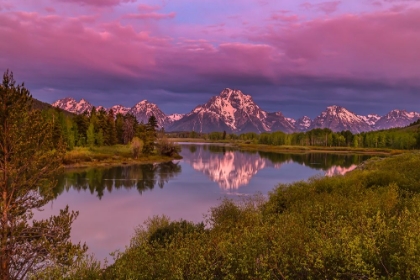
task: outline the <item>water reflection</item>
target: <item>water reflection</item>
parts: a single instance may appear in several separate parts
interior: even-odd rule
[[[108,253],[118,249],[122,250],[128,244],[134,228],[153,215],[166,215],[173,219],[184,219],[199,223],[211,207],[218,205],[221,197],[228,196],[235,199],[239,195],[252,195],[259,192],[265,195],[279,183],[288,183],[307,179],[320,173],[341,174],[351,169],[361,161],[366,159],[370,156],[319,154],[302,154],[298,155],[263,152],[241,152],[225,146],[203,145],[183,145],[181,155],[185,158],[178,163],[152,164],[106,168],[93,168],[86,170],[77,170],[68,172],[61,177],[56,191],[57,197],[41,211],[36,214],[36,219],[44,219],[56,214],[68,204],[71,210],[79,211],[80,215],[73,225],[72,238],[73,242],[86,242],[90,253],[94,253],[100,259],[107,257]]]
[[[371,157],[367,155],[347,155],[316,153],[300,154],[287,154],[268,152],[250,152],[238,151],[228,146],[194,145],[184,145],[182,153],[185,162],[191,165],[194,169],[203,173],[214,182],[215,182],[223,189],[228,190],[237,189],[242,186],[248,185],[251,179],[261,170],[268,167],[279,169],[285,163],[289,163],[294,162],[312,169],[323,170],[327,176],[342,175],[352,170],[361,162]]]
[[[325,175],[330,177],[340,175],[344,175],[344,174],[353,170],[358,166],[354,164],[349,167],[333,166],[326,171],[325,174]]]
[[[212,181],[216,183],[222,190],[236,190],[243,186],[249,185],[252,178],[260,171],[267,168],[279,169],[285,164],[294,163],[317,170],[323,171],[326,176],[342,175],[356,168],[357,164],[369,158],[369,155],[347,155],[316,153],[300,154],[287,154],[268,152],[260,152],[238,151],[232,147],[219,145],[202,145],[191,144],[182,146],[182,164],[173,162],[104,168],[93,168],[85,170],[76,170],[68,172],[60,177],[56,189],[56,197],[72,188],[78,191],[88,191],[101,199],[107,193],[120,189],[136,189],[141,194],[156,187],[162,188],[172,179],[180,174],[182,170],[181,165],[189,165],[195,170],[206,175]]]
[[[129,189],[136,188],[140,194],[147,190],[151,190],[155,187],[163,188],[166,183],[171,179],[181,173],[181,167],[178,163],[168,162],[159,164],[149,164],[126,166],[107,168],[94,168],[82,170],[77,170],[66,172],[66,174],[58,179],[58,183],[55,192],[57,196],[66,191],[68,191],[72,188],[78,191],[90,191],[91,194],[96,194],[99,199],[103,197],[105,192],[111,193],[113,189],[117,190],[122,188]]]

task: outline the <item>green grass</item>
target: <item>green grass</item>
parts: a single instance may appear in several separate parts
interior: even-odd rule
[[[258,150],[262,151],[285,152],[308,153],[320,152],[337,153],[353,153],[360,154],[358,153],[371,154],[385,154],[394,155],[404,153],[408,151],[403,150],[399,150],[384,148],[365,148],[343,147],[336,147],[314,146],[301,146],[283,145],[279,146],[258,144],[252,144],[238,143],[234,145],[243,150]]]
[[[132,164],[140,163],[161,162],[172,160],[173,158],[162,156],[157,154],[145,155],[140,155],[136,160],[133,156],[130,147],[127,145],[115,145],[113,146],[91,147],[77,147],[72,150],[67,152],[64,158],[63,162],[65,166],[78,167],[92,166],[103,165],[109,165]]]

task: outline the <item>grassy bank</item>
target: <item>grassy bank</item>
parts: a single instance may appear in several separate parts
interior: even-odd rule
[[[382,148],[364,148],[342,147],[336,147],[314,146],[292,146],[284,145],[278,146],[270,145],[256,144],[234,143],[235,146],[242,150],[257,151],[287,152],[288,153],[329,153],[352,154],[373,154],[395,155],[405,153],[410,151],[405,150],[401,150]]]
[[[137,159],[133,157],[132,151],[128,145],[115,145],[113,146],[91,147],[77,147],[72,150],[67,152],[64,158],[64,164],[66,168],[82,167],[101,166],[124,165],[131,164],[150,163],[170,161],[177,158],[166,157],[155,153],[150,155],[140,155]]]
[[[258,196],[245,199],[241,204],[226,199],[218,206],[211,209],[203,223],[196,224],[182,220],[172,222],[166,217],[154,217],[136,229],[130,244],[124,252],[116,255],[115,263],[104,270],[100,269],[98,262],[86,259],[77,264],[69,274],[69,279],[416,279],[420,278],[420,152],[381,158],[373,158],[345,176],[314,178],[307,181],[280,185],[271,192],[268,198]],[[50,272],[62,274],[61,269]]]
[[[349,153],[354,154],[367,154],[390,155],[394,155],[409,152],[409,150],[401,150],[385,148],[365,148],[343,147],[308,146],[279,145],[269,145],[249,143],[245,141],[239,140],[210,140],[198,138],[171,138],[170,140],[174,142],[201,143],[213,143],[228,144],[237,147],[242,150],[255,151],[287,152],[288,153],[314,153],[318,152],[323,153],[338,153],[345,154]]]
[[[228,140],[212,140],[200,138],[168,138],[169,141],[176,142],[196,143],[220,143],[231,144],[235,142]]]

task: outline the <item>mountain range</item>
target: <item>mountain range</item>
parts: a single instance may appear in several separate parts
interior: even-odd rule
[[[406,126],[420,118],[420,113],[395,109],[383,116],[372,114],[365,116],[356,114],[343,107],[335,105],[329,106],[314,119],[304,116],[298,119],[287,118],[280,112],[266,112],[255,103],[250,95],[243,94],[240,90],[226,88],[218,95],[213,97],[206,103],[195,107],[192,111],[186,114],[178,114],[166,115],[156,104],[143,100],[130,108],[118,105],[107,108],[98,105],[97,109],[113,110],[115,114],[133,114],[139,121],[146,122],[151,115],[155,116],[160,127],[164,127],[166,131],[191,131],[202,132],[225,131],[230,133],[261,132],[282,131],[287,133],[296,132],[302,132],[317,128],[328,128],[334,131],[350,130],[355,133]],[[93,105],[84,99],[77,101],[72,98],[66,98],[55,101],[52,106],[77,114],[92,110]]]

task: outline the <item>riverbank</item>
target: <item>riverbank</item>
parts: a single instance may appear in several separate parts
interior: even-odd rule
[[[181,219],[173,220],[165,216],[155,216],[136,229],[129,246],[117,255],[113,264],[101,268],[101,264],[92,258],[87,258],[69,269],[72,280],[88,273],[95,279],[129,279],[133,278],[152,279],[181,279],[185,278],[198,279],[226,278],[239,279],[299,279],[303,278],[320,279],[351,279],[355,278],[378,279],[418,279],[420,275],[420,237],[417,232],[420,225],[420,175],[418,171],[420,152],[409,152],[404,154],[365,161],[364,166],[342,176],[318,177],[305,181],[279,185],[269,193],[268,197],[258,195],[239,201],[224,199],[219,206],[211,208],[204,223],[196,223]],[[63,273],[62,267],[57,267],[57,276]]]
[[[327,153],[350,154],[361,154],[384,155],[395,155],[405,153],[412,150],[400,150],[384,148],[365,148],[343,147],[336,147],[314,146],[303,146],[281,145],[280,146],[272,145],[256,144],[246,143],[243,141],[217,140],[211,140],[199,138],[172,138],[169,140],[174,142],[195,143],[222,144],[230,145],[236,147],[241,150],[250,151],[264,151],[284,153]]]
[[[236,143],[234,141],[226,140],[212,140],[200,138],[168,138],[168,140],[177,143],[215,143],[228,144],[232,144]]]
[[[381,148],[364,148],[342,147],[333,147],[311,146],[290,146],[286,145],[278,146],[258,144],[252,144],[236,143],[233,145],[242,150],[249,151],[267,151],[271,152],[292,153],[326,153],[349,154],[360,154],[383,155],[396,155],[409,152],[408,150],[400,150]]]
[[[178,155],[173,157],[164,156],[157,154],[145,155],[141,155],[137,158],[133,158],[131,150],[127,145],[115,145],[114,146],[92,147],[77,147],[72,150],[67,152],[64,157],[63,164],[66,169],[75,168],[89,167],[114,166],[140,164],[154,163],[167,162],[176,159],[181,159],[182,157]]]

